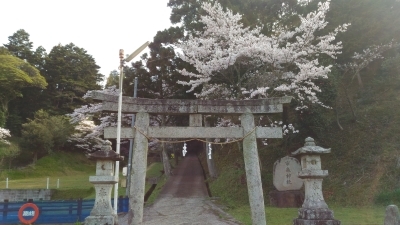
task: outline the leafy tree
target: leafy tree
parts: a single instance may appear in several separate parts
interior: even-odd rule
[[[139,77],[139,83],[138,90],[141,97],[156,99],[183,98],[194,97],[190,94],[187,94],[185,89],[181,85],[177,85],[177,82],[181,76],[180,75],[179,70],[190,65],[184,62],[177,56],[172,44],[183,38],[183,29],[176,27],[171,27],[162,31],[158,31],[152,42],[149,44],[150,53],[149,55],[145,54],[142,57],[142,61],[132,63],[132,67],[125,69],[124,90],[128,93],[133,93],[132,85],[135,77]]]
[[[30,41],[29,36],[30,36],[24,29],[20,29],[11,36],[8,37],[9,43],[4,45],[13,55],[21,59],[25,59],[27,60],[31,59],[33,54],[31,50],[33,47],[33,43]]]
[[[40,96],[42,95],[43,88],[31,86],[21,88],[22,97],[14,99],[9,103],[9,114],[7,120],[6,126],[12,131],[12,133],[19,136],[21,128],[22,123],[26,121],[26,118],[33,118],[34,113],[38,110],[43,107],[43,105],[40,100]],[[29,34],[25,30],[21,29],[16,32],[8,38],[9,40],[8,44],[4,44],[9,53],[23,60],[25,60],[35,67],[43,74],[44,70],[43,66],[44,66],[47,55],[46,51],[41,45],[34,51],[32,50],[33,44],[29,39]]]
[[[25,87],[36,87],[42,89],[44,89],[47,85],[46,81],[44,77],[40,75],[39,71],[34,67],[25,61],[14,56],[9,54],[1,54],[0,58],[0,109],[7,117],[8,113],[8,105],[10,101],[18,97],[22,97],[22,89]]]
[[[68,138],[72,132],[73,128],[69,122],[68,118],[64,116],[51,116],[46,111],[40,110],[36,112],[33,120],[29,120],[29,122],[22,125],[23,128],[22,133],[23,143],[22,141],[22,146],[24,150],[33,153],[33,162],[35,163],[39,157],[52,152],[56,150],[61,150]]]
[[[338,65],[337,94],[335,110],[337,115],[336,120],[340,129],[344,130],[339,121],[339,114],[348,111],[352,114],[352,122],[356,122],[360,119],[357,115],[357,106],[356,102],[362,97],[361,93],[368,93],[364,90],[364,83],[374,79],[379,74],[383,58],[390,57],[393,52],[392,48],[400,41],[400,28],[394,24],[400,23],[400,18],[398,15],[400,8],[400,2],[395,0],[388,0],[376,1],[368,0],[362,1],[352,0],[346,1],[338,0],[332,2],[330,10],[327,14],[327,20],[331,22],[326,26],[331,28],[345,21],[352,23],[347,32],[339,34],[337,40],[343,42],[343,52],[335,61]],[[379,88],[374,89],[379,91]]]
[[[82,97],[88,90],[97,90],[101,89],[100,83],[103,79],[103,75],[99,73],[99,67],[92,56],[88,54],[84,49],[76,46],[72,43],[63,46],[60,44],[54,47],[53,48],[46,59],[44,75],[49,83],[48,87],[44,92],[42,96],[42,100],[46,106],[45,108],[54,114],[64,114],[72,112],[76,108],[87,103]]]
[[[179,70],[185,67],[190,67],[190,65],[184,62],[178,57],[172,44],[178,41],[184,37],[183,29],[178,27],[171,27],[169,28],[158,32],[149,46],[150,50],[150,54],[144,54],[142,57],[142,61],[132,63],[132,67],[126,69],[124,84],[128,86],[123,87],[128,93],[132,91],[132,85],[134,77],[138,77],[139,81],[138,90],[138,96],[155,99],[169,99],[173,98],[178,99],[189,98],[193,98],[193,94],[186,94],[186,89],[176,83],[181,76],[180,75]],[[168,177],[171,173],[171,167],[168,158],[168,152],[173,151],[173,146],[169,144],[160,143],[156,140],[149,144],[151,149],[156,150],[160,150],[161,156],[163,160],[165,173]],[[180,123],[182,118],[174,116],[158,115],[154,115],[150,117],[152,126],[165,126]]]
[[[112,70],[114,71],[111,71],[107,79],[107,81],[105,87],[106,88],[108,88],[112,86],[118,86],[119,84],[119,74],[117,70]]]
[[[337,40],[343,42],[343,53],[338,56],[337,63],[342,64],[348,63],[354,55],[354,52],[361,52],[371,46],[376,46],[389,43],[393,41],[398,43],[400,40],[400,17],[397,15],[400,10],[400,2],[396,0],[382,0],[378,1],[372,0],[365,0],[361,1],[357,0],[336,0],[331,3],[330,11],[327,14],[327,19],[329,23],[326,28],[332,28],[343,23],[352,23],[347,32],[338,35]]]
[[[45,58],[47,55],[46,50],[41,46],[37,47],[35,51],[32,50],[33,46],[33,42],[31,42],[29,38],[31,36],[23,29],[19,29],[21,30],[16,31],[13,35],[8,37],[8,44],[4,44],[4,48],[5,46],[11,54],[21,59],[26,60],[32,65],[33,65],[38,69],[42,71],[45,62]]]
[[[277,24],[285,25],[289,25],[295,21],[296,21],[296,17],[292,17],[300,10],[306,10],[302,6],[307,5],[305,1],[289,0],[244,0],[240,1],[236,0],[222,0],[218,1],[221,6],[228,8],[235,13],[243,14],[240,22],[244,24],[244,26],[262,26],[261,33],[269,35]],[[201,17],[207,14],[202,8],[202,3],[211,2],[204,0],[192,0],[188,1],[178,0],[170,0],[168,6],[172,9],[170,19],[172,24],[177,24],[181,23],[186,32],[192,35],[194,31],[201,31],[205,25],[201,22]],[[305,4],[297,4],[302,2]]]

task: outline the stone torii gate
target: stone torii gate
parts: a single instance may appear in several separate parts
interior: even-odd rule
[[[144,198],[145,190],[145,180],[147,164],[148,142],[147,137],[156,138],[175,138],[179,139],[198,138],[243,138],[243,150],[248,191],[251,211],[252,223],[258,225],[266,225],[266,219],[257,145],[256,138],[282,138],[282,129],[270,127],[255,127],[254,115],[280,113],[283,111],[283,104],[291,102],[291,97],[271,98],[267,99],[245,100],[191,100],[169,99],[146,99],[123,97],[122,113],[129,114],[136,113],[136,117],[135,128],[121,128],[121,138],[130,139],[134,138],[132,170],[131,177],[131,186],[129,197],[130,201],[129,220],[129,225],[138,225],[142,223],[143,217]],[[167,114],[171,115],[184,114],[189,114],[190,127],[149,127],[149,114]],[[241,127],[202,127],[202,114],[206,115],[215,114],[240,115]],[[103,102],[102,110],[108,112],[117,112],[118,104],[118,96],[107,95],[102,93],[94,92],[93,99],[102,100]],[[104,139],[109,139],[116,138],[116,128],[110,127],[105,129],[104,134]]]

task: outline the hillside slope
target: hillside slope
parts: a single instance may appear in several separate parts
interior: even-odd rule
[[[316,108],[302,113],[291,110],[284,113],[284,120],[289,121],[300,129],[300,134],[285,136],[283,140],[268,140],[268,147],[258,143],[265,202],[269,205],[268,192],[274,189],[272,182],[273,163],[278,159],[297,149],[303,145],[305,137],[310,136],[315,139],[317,145],[332,149],[332,153],[322,156],[322,168],[329,171],[329,176],[324,180],[323,189],[325,198],[329,204],[335,204],[345,206],[359,206],[386,205],[391,203],[400,204],[400,140],[397,136],[400,132],[400,82],[399,77],[391,77],[382,75],[377,68],[368,68],[372,70],[364,72],[364,86],[360,87],[356,84],[348,85],[346,92],[341,85],[349,81],[344,80],[335,87],[337,91],[331,103],[337,107],[333,109]],[[248,200],[243,155],[237,144],[230,144],[213,147],[214,157],[219,174],[219,178],[215,180],[209,179],[212,194],[221,198],[227,205],[247,204]],[[205,154],[201,156],[206,171]],[[354,112],[350,109],[349,98],[352,105]],[[338,127],[338,121],[342,128]]]

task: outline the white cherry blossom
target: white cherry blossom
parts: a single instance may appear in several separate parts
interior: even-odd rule
[[[182,75],[190,77],[190,81],[178,81],[179,84],[190,86],[189,92],[202,85],[202,90],[195,95],[200,98],[211,99],[218,93],[218,98],[253,98],[257,96],[264,98],[268,96],[268,91],[278,91],[285,95],[292,95],[301,102],[309,102],[324,105],[317,97],[317,93],[323,91],[313,82],[317,79],[326,79],[328,74],[331,70],[331,65],[322,65],[318,60],[322,54],[334,58],[341,53],[342,46],[340,42],[335,42],[335,38],[338,33],[346,31],[348,24],[343,24],[325,35],[317,36],[317,32],[323,30],[327,24],[325,17],[329,8],[330,0],[319,4],[317,10],[299,18],[301,22],[299,26],[294,29],[288,29],[284,27],[277,27],[274,34],[270,36],[262,35],[260,27],[250,28],[244,27],[240,21],[242,16],[222,7],[219,3],[203,3],[202,8],[206,11],[207,15],[201,17],[200,22],[204,24],[204,31],[196,32],[185,41],[176,45],[182,50],[181,59],[195,66],[196,72],[181,70]],[[246,71],[235,70],[235,79],[224,79],[224,77],[232,76],[232,67],[237,68],[247,67]],[[254,80],[253,84],[245,82],[249,80]],[[234,95],[233,90],[240,90],[239,96],[237,91]],[[305,108],[306,104],[299,107]]]
[[[9,144],[11,143],[7,140],[5,139],[11,137],[10,131],[8,129],[2,128],[0,126],[0,142],[7,144]]]

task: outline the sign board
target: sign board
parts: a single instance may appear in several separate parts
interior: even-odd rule
[[[127,176],[127,167],[123,167],[122,171],[122,175],[125,176]]]
[[[22,205],[18,212],[18,217],[21,223],[26,224],[31,224],[35,222],[39,216],[39,209],[35,204],[31,203],[27,203],[23,205]]]

